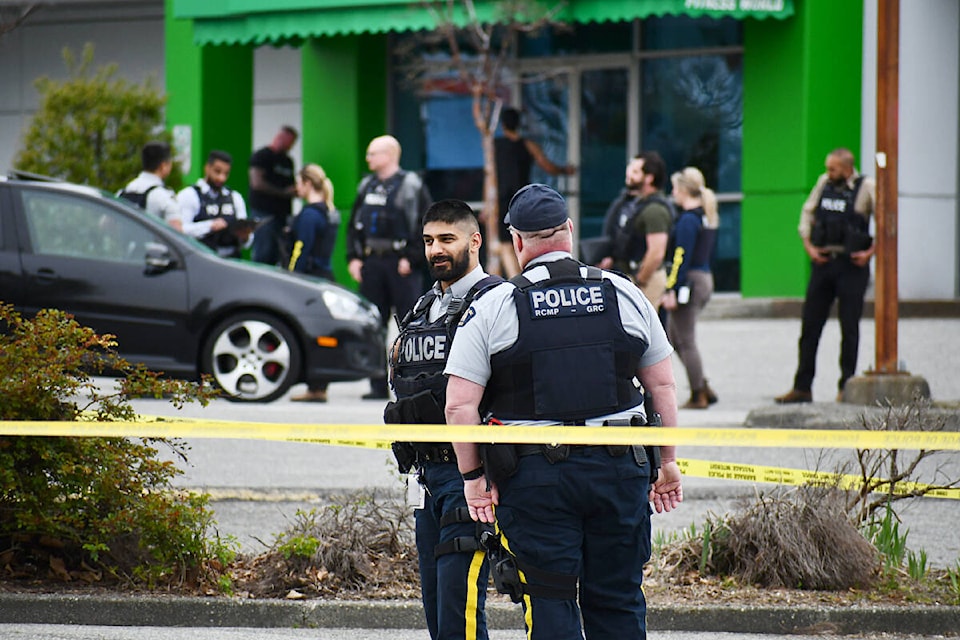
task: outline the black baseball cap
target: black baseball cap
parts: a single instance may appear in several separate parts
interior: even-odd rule
[[[508,206],[508,211],[504,218],[504,223],[520,231],[530,232],[556,228],[568,220],[568,214],[565,201],[559,193],[547,185],[537,183],[524,186],[513,196]]]

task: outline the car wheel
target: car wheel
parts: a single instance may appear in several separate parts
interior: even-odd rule
[[[297,381],[302,359],[301,350],[292,332],[283,322],[267,314],[252,312],[229,317],[214,328],[203,348],[203,369],[227,395],[229,400],[250,402],[270,402],[280,397]]]

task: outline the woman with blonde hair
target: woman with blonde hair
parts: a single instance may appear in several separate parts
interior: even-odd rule
[[[704,377],[702,360],[696,341],[696,323],[699,315],[713,293],[714,283],[710,263],[719,223],[718,205],[715,193],[705,186],[705,180],[700,170],[693,167],[687,167],[671,176],[673,198],[681,212],[674,226],[672,241],[672,265],[667,284],[668,290],[663,299],[663,306],[669,311],[668,336],[686,369],[692,397],[682,408],[691,409],[706,409],[718,399]]]
[[[340,216],[333,203],[333,186],[322,167],[316,164],[308,164],[301,169],[296,178],[296,193],[306,203],[292,221],[290,232],[292,243],[288,270],[315,276],[331,281],[335,280],[331,264],[332,255],[337,236]],[[307,393],[290,397],[294,401],[327,402],[327,380],[309,380]]]

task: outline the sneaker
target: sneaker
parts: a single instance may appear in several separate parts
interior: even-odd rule
[[[812,393],[808,391],[801,391],[793,389],[788,392],[780,396],[774,398],[775,403],[780,404],[787,404],[808,403],[812,403]]]
[[[290,400],[296,402],[316,402],[323,403],[327,402],[327,394],[326,390],[309,390],[304,393],[290,397]]]
[[[375,391],[371,391],[361,396],[362,400],[385,400],[389,399],[389,395],[387,392]]]

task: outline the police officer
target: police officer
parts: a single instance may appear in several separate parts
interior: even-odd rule
[[[649,390],[665,424],[676,425],[677,409],[670,346],[652,305],[627,278],[574,261],[571,254],[573,228],[562,196],[545,185],[534,184],[521,189],[510,202],[507,218],[522,274],[479,295],[461,321],[445,370],[448,376],[446,416],[448,424],[475,424],[488,414],[505,423],[588,425],[637,423],[644,415],[643,399],[634,376]],[[651,487],[655,457],[645,447],[514,445],[513,458],[487,455],[483,464],[477,444],[456,442],[455,447],[470,515],[482,522],[498,522],[503,547],[513,554],[520,579],[528,638],[558,640],[581,638],[581,617],[587,638],[646,638],[645,601],[641,587],[643,567],[650,554],[650,500],[658,512],[673,510],[683,498],[674,447],[662,447],[659,476]],[[491,571],[499,575],[500,562]]]
[[[170,144],[164,141],[150,141],[145,144],[141,151],[142,172],[116,194],[143,209],[161,218],[170,226],[178,231],[182,230],[180,207],[172,190],[166,187],[164,181],[170,175],[173,165],[172,150]]]
[[[664,265],[669,236],[675,215],[672,205],[663,193],[666,177],[665,163],[657,152],[649,151],[638,155],[629,162],[625,174],[625,188],[609,208],[605,216],[604,228],[609,240],[610,255],[600,260],[599,267],[606,269],[612,268],[631,276],[657,310],[666,289],[667,274]]]
[[[360,285],[360,292],[378,307],[384,327],[388,324],[393,309],[400,318],[412,308],[422,290],[419,267],[423,259],[423,247],[420,232],[419,216],[431,203],[429,192],[419,176],[400,169],[401,146],[393,136],[380,136],[370,141],[366,153],[366,160],[372,173],[361,181],[352,209],[348,230],[347,255],[349,273]],[[388,399],[387,378],[385,373],[370,379],[371,389],[363,399]]]
[[[503,279],[487,275],[479,265],[479,251],[482,241],[476,216],[467,204],[458,200],[443,200],[432,205],[424,215],[422,235],[429,269],[436,282],[404,318],[391,357],[391,381],[398,400],[387,405],[384,422],[442,424],[446,381],[443,370],[457,324],[478,291]],[[485,554],[479,545],[476,525],[468,514],[463,492],[463,485],[451,443],[393,443],[402,474],[414,471],[417,484],[416,538],[419,555],[422,598],[429,631],[432,639],[483,639],[487,637],[484,607],[488,570]]]
[[[826,157],[826,173],[821,175],[803,206],[798,230],[805,250],[811,259],[811,271],[802,312],[802,325],[798,348],[799,361],[792,389],[774,400],[777,404],[812,403],[812,389],[819,341],[834,299],[838,299],[838,314],[841,331],[840,377],[837,401],[841,401],[845,382],[855,374],[859,344],[859,325],[863,310],[864,297],[869,280],[869,261],[876,251],[869,233],[869,220],[875,209],[875,181],[856,172],[852,151],[839,147]]]
[[[212,150],[208,155],[204,168],[204,176],[193,185],[183,189],[176,195],[181,208],[183,232],[199,239],[224,257],[240,257],[240,249],[250,236],[252,226],[241,226],[240,220],[247,221],[247,213],[244,200],[240,194],[224,185],[229,177],[232,164],[232,156],[223,150]]]

